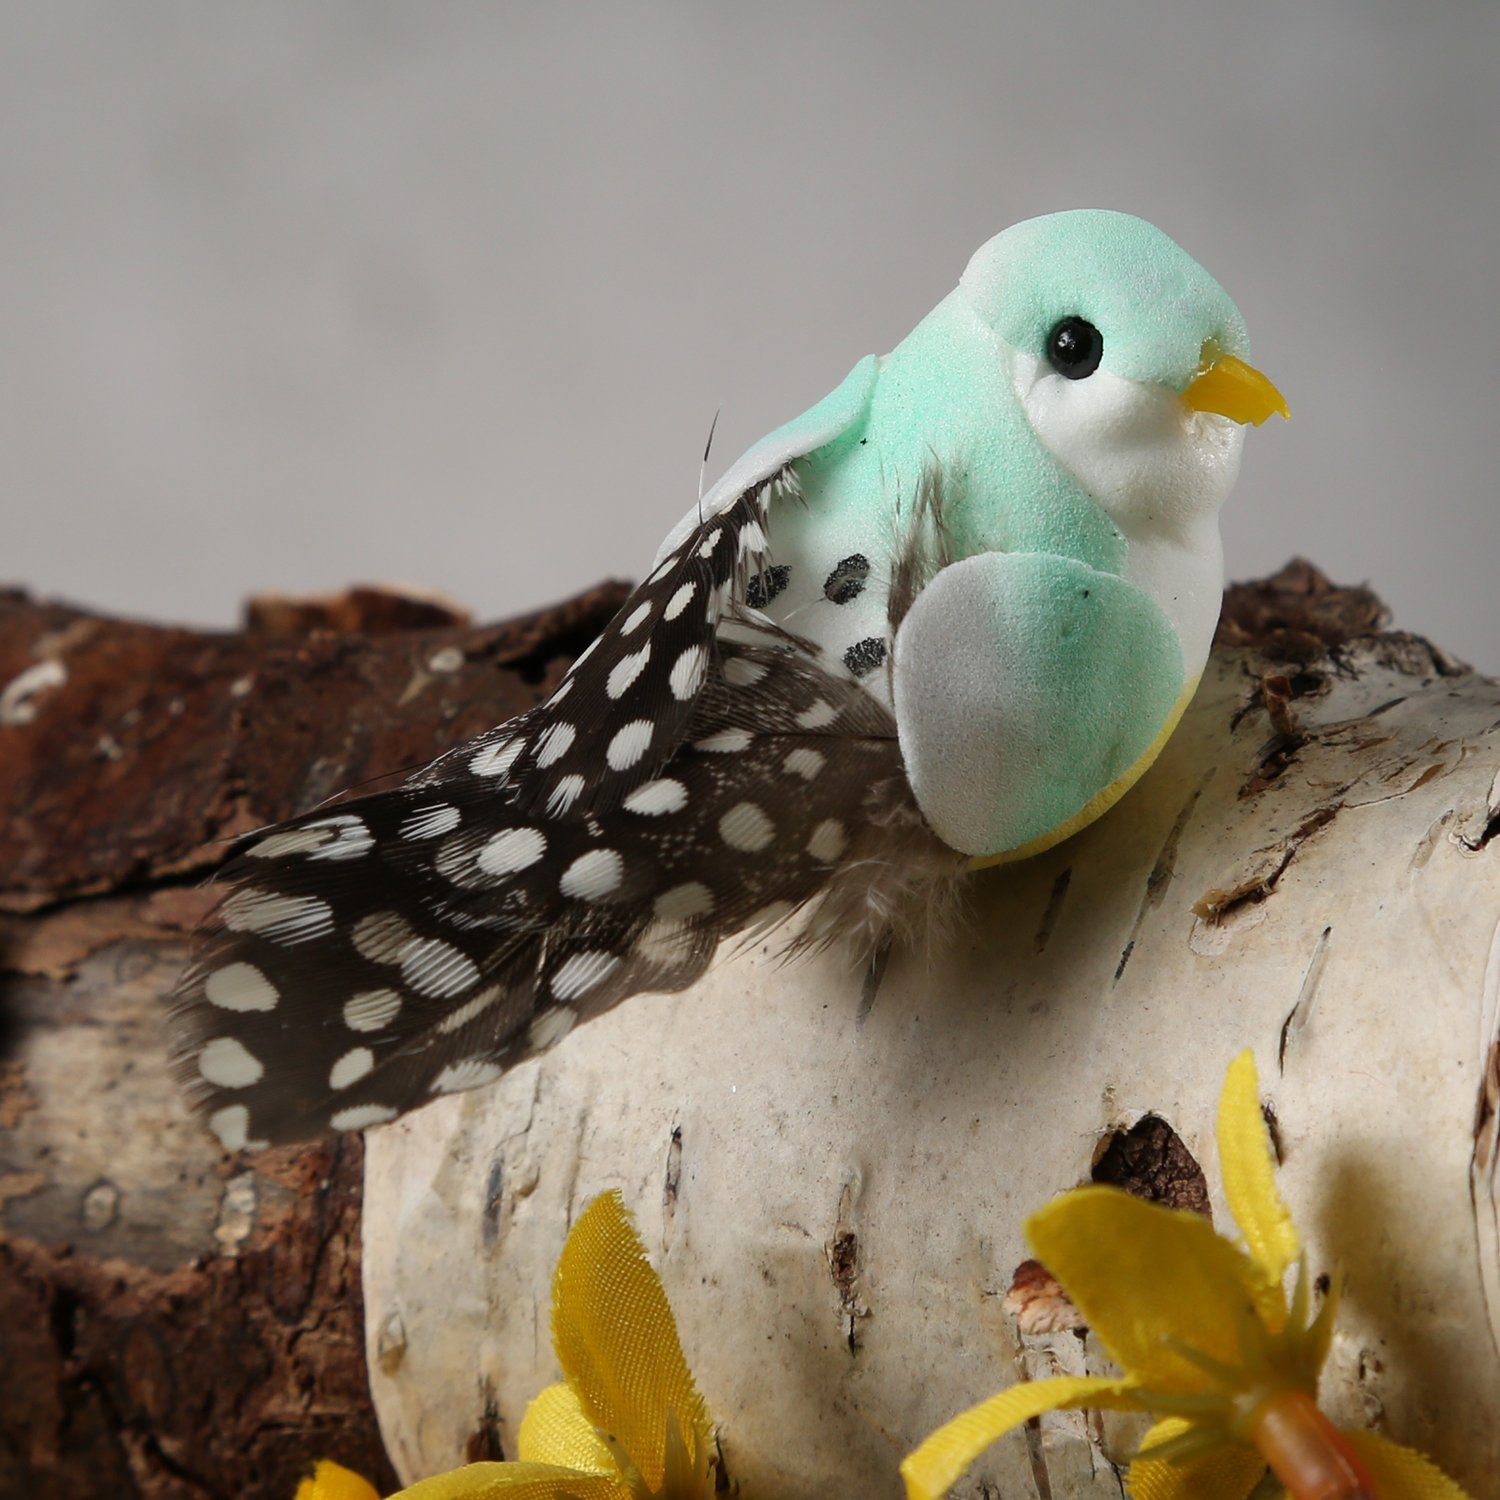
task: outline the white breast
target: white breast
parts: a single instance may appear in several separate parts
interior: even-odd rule
[[[1011,349],[1012,382],[1023,408],[1041,443],[1122,530],[1130,547],[1124,576],[1144,589],[1173,623],[1181,643],[1189,681],[1200,672],[1208,654],[1222,599],[1223,561],[1217,514],[1238,476],[1245,429],[1225,417],[1189,411],[1169,388],[1126,380],[1102,368],[1083,380],[1067,380],[1044,361]]]

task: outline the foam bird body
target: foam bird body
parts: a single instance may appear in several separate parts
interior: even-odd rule
[[[256,838],[224,873],[231,887],[179,990],[175,1012],[180,1074],[229,1148],[383,1122],[439,1093],[477,1085],[629,993],[683,987],[703,972],[719,940],[820,901],[812,932],[854,932],[873,942],[906,911],[923,909],[973,864],[1023,856],[1065,837],[1104,811],[1149,765],[1189,698],[1207,657],[1222,591],[1217,512],[1236,478],[1244,425],[1285,409],[1273,386],[1249,366],[1245,324],[1225,291],[1161,232],[1128,215],[1077,211],[1015,225],[977,252],[956,289],[888,356],[864,358],[827,398],[753,447],[668,535],[648,577],[544,705],[447,754],[401,788],[310,814]]]

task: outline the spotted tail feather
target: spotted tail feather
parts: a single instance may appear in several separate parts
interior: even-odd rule
[[[611,698],[607,681],[631,634],[611,626],[599,651],[591,719],[574,718],[584,684],[444,757],[405,785],[304,816],[254,838],[223,872],[224,896],[177,991],[173,1011],[178,1075],[227,1148],[256,1146],[382,1123],[438,1095],[480,1085],[631,993],[682,989],[703,973],[722,937],[771,924],[826,893],[846,926],[850,909],[876,915],[907,872],[924,866],[955,874],[960,862],[927,831],[911,800],[890,711],[814,647],[728,599],[699,613],[697,638],[673,642],[679,653],[703,646],[704,668],[685,701],[665,665],[665,693],[680,728],[665,743],[647,735],[639,759],[623,767],[548,757],[543,747],[560,723],[577,723],[597,745],[665,700],[642,681]],[[647,601],[662,612],[687,582],[667,569],[622,607],[623,620]],[[730,572],[704,574],[689,562],[696,590],[744,587]],[[565,795],[581,776],[590,792]],[[733,546],[736,567],[753,551]],[[731,609],[734,630],[716,630]]]

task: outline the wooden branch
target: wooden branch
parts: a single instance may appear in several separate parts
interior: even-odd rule
[[[364,1357],[359,1242],[362,1146],[358,1137],[234,1160],[185,1112],[167,1069],[160,1010],[209,895],[200,886],[237,833],[309,807],[342,789],[417,763],[540,700],[623,600],[625,588],[612,583],[531,616],[479,628],[443,602],[386,589],[353,590],[332,600],[254,600],[242,632],[208,633],[115,620],[0,593],[0,1350],[0,1497],[289,1500],[309,1459],[334,1456],[387,1487],[394,1483],[371,1409]]]

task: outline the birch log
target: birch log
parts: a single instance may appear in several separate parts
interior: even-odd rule
[[[1034,1331],[1070,1321],[1027,1260],[1021,1222],[1055,1193],[1098,1175],[1226,1219],[1211,1132],[1224,1067],[1244,1045],[1254,1047],[1282,1159],[1281,1180],[1318,1273],[1345,1268],[1347,1297],[1323,1391],[1337,1421],[1372,1426],[1429,1452],[1477,1495],[1495,1494],[1500,1465],[1500,1220],[1495,1177],[1500,1016],[1499,687],[1416,638],[1380,632],[1371,595],[1337,590],[1300,564],[1265,584],[1231,592],[1220,645],[1191,710],[1158,765],[1115,811],[1079,837],[1030,863],[978,875],[962,936],[931,956],[896,952],[877,982],[829,957],[780,965],[771,944],[724,957],[692,992],[633,1000],[485,1090],[445,1099],[367,1139],[363,1266],[371,1379],[386,1449],[407,1479],[459,1463],[478,1422],[508,1454],[526,1401],[556,1376],[548,1332],[548,1279],[570,1223],[595,1192],[621,1188],[672,1295],[688,1358],[717,1421],[728,1480],[746,1500],[898,1496],[897,1461],[936,1424],[1018,1377],[1108,1369],[1091,1334]],[[1118,1467],[1141,1431],[1135,1420],[1063,1414],[995,1446],[956,1494],[1119,1498]]]

